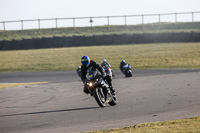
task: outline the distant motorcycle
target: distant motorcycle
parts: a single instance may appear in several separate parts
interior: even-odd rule
[[[87,80],[86,82],[86,86],[88,90],[91,95],[92,96],[94,97],[100,107],[105,107],[107,103],[112,106],[115,106],[118,102],[118,100],[116,94],[111,94],[111,91],[110,91],[108,83],[103,78],[101,74],[95,70],[88,70],[87,74],[86,75]]]
[[[102,66],[104,69],[107,75],[114,77],[116,75],[114,75],[112,70],[109,65],[104,63]]]
[[[132,74],[131,65],[127,64],[123,66],[122,70],[125,75],[125,77],[132,77]]]

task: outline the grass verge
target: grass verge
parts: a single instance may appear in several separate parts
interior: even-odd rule
[[[76,70],[77,66],[81,64],[80,60],[83,55],[88,55],[92,59],[96,61],[100,64],[105,57],[111,65],[113,69],[119,69],[119,64],[122,59],[124,59],[136,69],[162,68],[200,68],[200,43],[162,43],[160,44],[149,44],[127,45],[100,46],[80,47],[63,48],[47,49],[28,50],[8,51],[0,51],[0,72],[14,72],[19,71],[17,72],[30,71],[49,71],[72,70]]]
[[[1,84],[0,82],[0,89],[9,88],[18,86],[31,85],[42,84],[47,83],[49,82],[31,82],[29,83],[7,83]]]
[[[108,130],[96,131],[86,132],[89,133],[104,133],[108,132],[113,133],[199,133],[200,131],[200,116],[191,118],[187,119],[183,119],[162,122],[146,123],[133,126],[122,128],[112,129]]]

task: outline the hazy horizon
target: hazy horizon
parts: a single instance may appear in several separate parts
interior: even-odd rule
[[[160,14],[164,13],[187,12],[191,12],[200,11],[199,4],[200,6],[200,0],[169,0],[165,1],[155,0],[151,0],[147,1],[143,0],[138,1],[132,0],[94,0],[75,0],[71,1],[67,0],[0,0],[0,21],[22,20],[29,19],[34,19],[57,18],[64,18],[79,17],[102,16],[128,15],[143,14]]]

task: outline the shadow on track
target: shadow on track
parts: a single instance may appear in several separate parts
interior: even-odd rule
[[[13,116],[21,116],[26,115],[41,114],[54,113],[59,112],[63,112],[76,111],[87,110],[96,109],[100,107],[88,107],[86,108],[81,108],[67,109],[59,110],[49,111],[35,112],[28,113],[16,114],[2,115],[0,115],[0,117]]]

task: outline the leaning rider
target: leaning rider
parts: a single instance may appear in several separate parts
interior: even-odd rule
[[[103,59],[103,61],[101,65],[102,68],[105,64],[105,66],[108,65],[110,69],[111,67],[111,66],[107,61],[106,59]],[[109,75],[110,77],[108,78],[111,78],[110,81],[111,79],[112,81],[112,76],[114,77],[115,76],[112,69],[111,70],[112,75]]]
[[[122,60],[120,64],[120,69],[122,73],[124,73],[123,68],[124,65],[126,65],[128,64],[124,61],[126,60]]]
[[[81,59],[82,66],[81,67],[81,78],[84,84],[84,89],[83,87],[84,92],[88,94],[89,92],[87,89],[86,85],[85,87],[86,83],[86,78],[87,70],[90,68],[94,69],[98,69],[101,74],[102,74],[103,78],[105,78],[107,81],[110,89],[113,94],[115,93],[115,91],[112,85],[112,80],[111,80],[107,77],[105,72],[103,68],[97,63],[95,61],[91,60],[90,59],[88,56],[83,56]]]
[[[103,68],[104,65],[108,65],[110,68],[111,66],[107,61],[106,59],[103,59],[103,61],[101,65]]]

